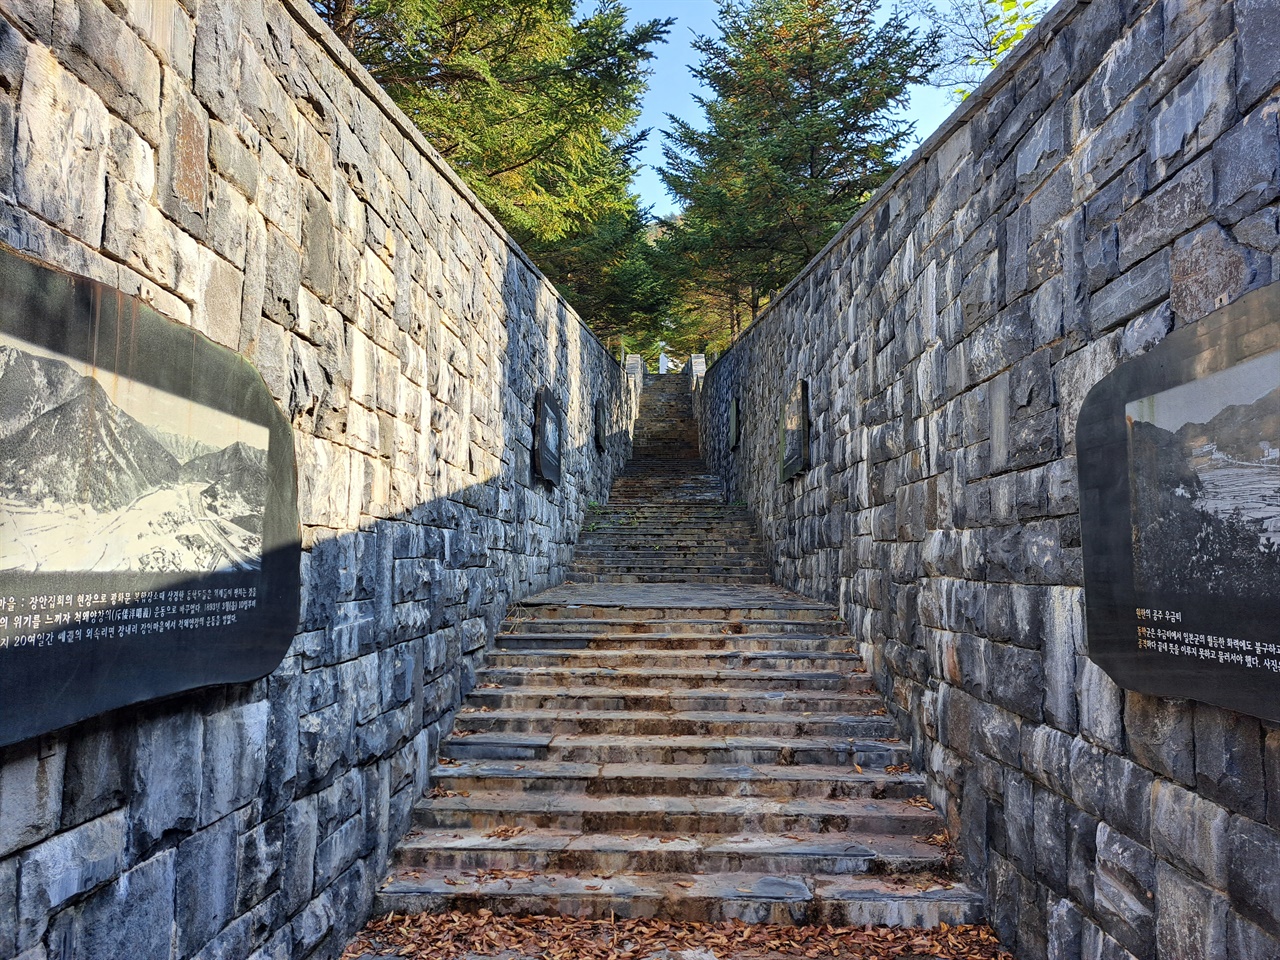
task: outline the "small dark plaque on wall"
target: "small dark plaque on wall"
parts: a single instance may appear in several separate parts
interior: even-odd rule
[[[160,316],[140,301],[87,279],[71,277],[0,251],[0,745],[25,740],[108,710],[209,685],[256,680],[279,665],[297,629],[300,589],[296,467],[291,430],[259,375],[246,360],[190,329]]]
[[[541,388],[538,393],[535,402],[535,447],[533,461],[536,475],[556,486],[560,483],[562,474],[562,447],[564,432],[564,420],[560,405],[548,388]]]
[[[604,398],[597,398],[594,404],[594,444],[598,453],[605,453],[609,433],[608,422],[608,406]]]
[[[1260,290],[1192,325],[1174,332],[1147,354],[1123,365],[1093,387],[1080,412],[1077,440],[1089,654],[1121,687],[1145,693],[1194,699],[1280,722],[1280,283]]]
[[[740,440],[740,416],[738,400],[735,397],[730,399],[728,415],[728,442],[730,451],[738,448]]]
[[[778,460],[780,482],[785,482],[808,468],[810,440],[809,399],[807,381],[799,379],[791,390],[779,420]]]

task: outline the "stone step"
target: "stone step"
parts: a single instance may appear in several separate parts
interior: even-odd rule
[[[659,650],[682,651],[735,651],[743,653],[789,653],[796,655],[819,652],[857,653],[848,637],[815,637],[802,633],[786,635],[691,635],[677,636],[663,635],[567,633],[563,634],[510,632],[496,637],[496,649],[511,651],[633,650],[638,651]]]
[[[592,764],[674,764],[810,766],[815,767],[881,769],[909,762],[909,751],[899,743],[843,737],[808,737],[788,738],[741,734],[729,736],[594,734],[560,734],[552,732],[487,731],[470,734],[456,730],[441,745],[441,756],[459,760],[529,760]]]
[[[667,689],[692,690],[712,687],[725,689],[794,690],[818,690],[851,692],[872,692],[872,684],[868,675],[826,670],[749,670],[723,669],[705,670],[668,667],[654,668],[486,667],[476,673],[480,683],[496,683],[503,686],[540,687],[595,686],[656,687]]]
[[[434,830],[413,834],[397,849],[395,865],[440,873],[484,870],[529,870],[545,873],[602,875],[624,873],[692,874],[723,873],[764,873],[788,876],[811,874],[839,875],[909,873],[947,868],[943,849],[907,837],[875,834],[841,835],[804,834],[776,835],[747,834],[677,837],[666,835],[587,833],[549,829],[528,831],[506,839],[475,828],[468,830]]]
[[[487,657],[488,666],[504,668],[529,667],[597,667],[613,669],[650,669],[665,670],[672,667],[683,669],[712,671],[725,669],[803,671],[827,670],[863,673],[865,669],[861,654],[848,652],[767,650],[763,651],[662,649],[560,650],[545,649],[518,652],[499,648]]]
[[[669,561],[655,560],[633,560],[620,556],[610,560],[576,559],[570,566],[570,579],[577,573],[587,573],[642,576],[651,574],[656,575],[677,576],[686,580],[699,578],[703,576],[726,577],[740,576],[765,578],[761,582],[768,582],[768,568],[762,563],[743,562],[736,564],[701,564],[673,558]]]
[[[759,616],[738,619],[691,617],[685,619],[667,618],[647,620],[605,616],[574,618],[566,616],[544,618],[520,615],[529,608],[523,608],[521,612],[507,618],[503,623],[499,639],[506,633],[547,634],[559,636],[588,635],[627,637],[658,637],[689,638],[701,636],[747,636],[772,637],[780,635],[797,636],[840,636],[852,645],[853,639],[843,634],[844,623],[831,619],[811,619]]]
[[[455,720],[455,731],[476,732],[536,732],[557,734],[707,736],[749,736],[790,738],[835,737],[885,740],[896,736],[896,724],[888,717],[854,713],[844,714],[808,713],[755,713],[720,711],[663,712],[639,710],[593,710],[486,708],[469,706],[461,709]]]
[[[487,789],[501,792],[542,791],[595,795],[696,796],[798,798],[882,798],[905,799],[923,794],[923,781],[918,774],[892,774],[863,767],[863,772],[820,764],[801,765],[681,763],[594,763],[545,760],[465,759],[444,761],[431,770],[431,781],[443,789],[474,794]]]
[[[657,573],[593,573],[585,571],[572,571],[566,584],[694,584],[759,585],[772,584],[773,580],[762,573],[683,573],[676,571]]]
[[[653,833],[668,835],[763,833],[821,833],[843,835],[865,832],[926,837],[938,830],[936,813],[898,800],[854,798],[840,800],[803,798],[639,796],[595,796],[549,792],[504,793],[487,790],[467,795],[442,796],[418,803],[413,815],[414,825],[421,829],[458,829],[470,826],[487,831],[503,826],[535,829],[556,827],[580,832]]]
[[[466,704],[494,709],[557,709],[590,711],[621,710],[686,712],[691,711],[735,712],[764,714],[784,710],[825,714],[874,715],[876,710],[885,711],[880,697],[869,689],[860,693],[817,690],[807,687],[796,690],[785,690],[706,687],[691,690],[651,687],[597,686],[498,686],[474,688]]]
[[[563,875],[434,877],[409,868],[399,868],[375,897],[375,913],[413,913],[487,909],[499,914],[530,914],[549,913],[596,919],[655,917],[681,921],[762,923],[849,926],[882,925],[924,928],[977,922],[983,917],[983,897],[969,888],[943,880],[932,883],[922,879],[919,887],[890,878],[730,874],[677,876],[616,874],[610,877]]]

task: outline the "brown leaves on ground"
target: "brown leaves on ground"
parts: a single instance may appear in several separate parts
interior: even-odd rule
[[[522,826],[512,825],[502,825],[482,835],[486,838],[504,840],[511,839],[520,835],[526,832],[526,828]]]
[[[726,960],[778,960],[782,958],[840,958],[850,960],[1013,960],[1010,954],[1002,950],[990,927],[979,925],[942,926],[933,930],[884,927],[860,927],[749,925],[736,921],[718,923],[674,922],[652,919],[588,920],[553,916],[509,917],[482,910],[475,914],[456,912],[410,916],[392,914],[373,920],[343,954],[343,960],[365,957],[401,957],[413,960],[454,960],[468,954],[493,957],[511,953],[540,960],[643,960],[665,951],[701,949]]]
[[[909,806],[925,810],[933,810],[937,808],[923,795],[918,795],[905,800],[904,803]]]

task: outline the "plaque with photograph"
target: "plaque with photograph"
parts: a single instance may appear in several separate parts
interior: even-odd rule
[[[791,391],[779,419],[778,438],[779,480],[783,483],[809,468],[810,428],[808,383],[804,380],[798,380]]]
[[[255,370],[241,357],[119,292],[0,252],[0,623],[0,744],[21,741],[111,709],[207,685],[258,679],[273,670],[287,650],[298,624],[300,544],[292,431]]]
[[[1141,692],[1200,700],[1271,720],[1280,720],[1280,511],[1280,287],[1259,290],[1191,326],[1175,331],[1152,351],[1121,366],[1093,388],[1082,407],[1077,434],[1089,654],[1120,686]]]
[[[562,477],[562,445],[564,433],[564,420],[561,407],[549,388],[541,388],[536,396],[535,407],[534,455],[533,462],[536,475],[554,485],[559,485]]]
[[[731,451],[736,450],[740,442],[740,415],[738,399],[734,397],[730,399],[728,414],[728,444]]]

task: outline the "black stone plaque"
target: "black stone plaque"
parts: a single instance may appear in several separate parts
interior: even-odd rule
[[[1195,699],[1280,722],[1280,285],[1273,284],[1170,336],[1149,353],[1121,366],[1095,386],[1082,406],[1077,433],[1089,655],[1122,687],[1145,693]]]
[[[542,388],[537,395],[535,403],[535,447],[533,461],[536,474],[554,485],[560,484],[562,473],[562,447],[564,432],[564,419],[560,405],[548,388]]]
[[[140,301],[91,281],[62,274],[0,251],[0,745],[25,740],[108,710],[204,686],[259,679],[280,664],[298,622],[300,545],[291,429],[254,368],[237,354],[156,313]]]
[[[608,423],[608,405],[603,397],[595,400],[593,413],[594,419],[594,444],[597,452],[603,454],[606,449],[609,432]]]
[[[728,432],[729,450],[735,450],[738,448],[740,440],[740,418],[738,399],[735,397],[730,400],[728,415]]]
[[[779,431],[778,452],[780,482],[785,482],[809,467],[810,430],[808,387],[807,381],[799,379],[792,389],[779,420]]]

